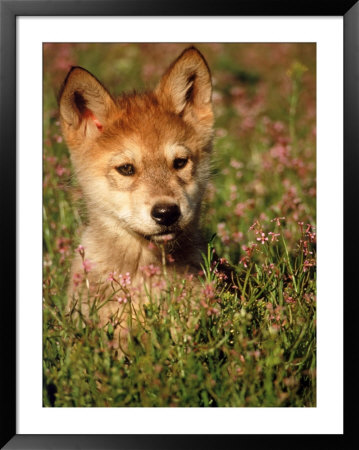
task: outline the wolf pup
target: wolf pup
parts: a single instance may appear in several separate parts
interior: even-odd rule
[[[195,47],[189,47],[170,65],[153,92],[123,94],[116,100],[93,75],[81,67],[72,67],[63,84],[59,98],[62,131],[71,154],[72,164],[87,207],[88,222],[81,236],[81,247],[73,262],[69,290],[70,301],[76,300],[73,278],[84,273],[84,264],[91,267],[86,272],[87,286],[99,295],[107,295],[128,280],[140,289],[146,281],[146,267],[154,271],[159,267],[168,277],[197,274],[201,267],[203,242],[198,229],[202,201],[209,175],[213,131],[212,88],[210,71],[202,54]],[[101,326],[105,324],[119,311],[119,298],[114,295],[99,312]],[[111,283],[116,276],[121,277],[121,283]],[[99,286],[107,286],[102,292]]]

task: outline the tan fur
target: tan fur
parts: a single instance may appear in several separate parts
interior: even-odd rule
[[[162,267],[163,258],[170,255],[173,262],[166,267],[167,274],[199,273],[203,244],[198,228],[201,204],[209,174],[209,160],[211,151],[213,118],[211,99],[212,90],[209,70],[203,56],[193,47],[184,51],[168,69],[153,92],[124,95],[115,100],[94,76],[82,68],[76,67],[69,72],[60,94],[60,111],[62,130],[71,154],[73,166],[87,206],[89,222],[81,237],[85,256],[77,254],[74,259],[69,289],[70,300],[76,296],[72,281],[75,273],[83,273],[83,258],[90,261],[93,267],[88,274],[88,282],[95,292],[97,286],[103,286],[106,293],[110,292],[108,277],[111,272],[130,273],[132,284],[141,288],[146,280],[142,268],[151,264]],[[177,205],[181,214],[176,222],[168,226],[157,223],[151,215],[155,205]],[[101,325],[105,325],[119,309],[118,302],[114,301],[99,310]],[[131,164],[136,172],[129,176],[122,175],[116,168]],[[178,159],[187,159],[186,165],[178,170],[173,166]],[[157,233],[166,233],[167,242]],[[156,243],[155,248],[149,248],[150,241]]]

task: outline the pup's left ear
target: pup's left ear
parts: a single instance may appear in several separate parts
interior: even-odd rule
[[[213,124],[212,93],[211,75],[207,64],[201,53],[194,47],[190,47],[183,52],[171,65],[165,73],[156,88],[155,92],[160,100],[166,107],[193,124],[209,129],[211,129]]]

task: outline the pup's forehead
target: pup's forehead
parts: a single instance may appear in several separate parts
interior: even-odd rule
[[[117,103],[117,113],[110,127],[104,130],[98,141],[98,146],[106,151],[113,153],[129,152],[133,154],[141,152],[141,157],[152,156],[171,157],[171,155],[180,152],[185,156],[183,149],[187,147],[194,151],[197,146],[195,141],[196,135],[192,127],[188,124],[178,115],[166,109],[152,93],[138,95],[134,94],[120,98]]]
[[[180,140],[173,139],[169,138],[161,142],[144,142],[136,135],[131,135],[133,136],[122,137],[118,143],[114,142],[111,148],[112,160],[120,160],[118,161],[126,160],[135,162],[146,161],[154,161],[158,159],[166,159],[171,160],[174,158],[179,157],[183,158],[191,156],[192,152],[186,144]]]
[[[182,121],[163,111],[159,111],[155,113],[152,111],[143,111],[142,115],[133,114],[126,115],[122,114],[112,125],[109,129],[104,131],[100,137],[98,143],[109,149],[124,149],[139,148],[143,150],[162,151],[166,148],[173,145],[185,143],[190,135],[188,128]]]

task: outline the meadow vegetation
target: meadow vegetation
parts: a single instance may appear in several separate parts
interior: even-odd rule
[[[91,267],[79,240],[79,231],[86,220],[86,214],[72,174],[69,154],[60,132],[56,95],[70,66],[79,65],[91,71],[115,96],[126,90],[152,88],[168,65],[186,46],[179,44],[45,44],[44,49],[43,234],[43,405],[56,407],[93,406],[188,406],[251,407],[316,406],[316,85],[315,46],[311,44],[203,44],[197,45],[208,61],[213,75],[213,99],[216,119],[212,175],[203,210],[202,229],[209,243],[200,276],[202,284],[201,294],[193,294],[189,278],[168,282],[164,276],[161,296],[152,295],[142,314],[142,325],[129,335],[125,354],[118,358],[115,353],[113,324],[100,329],[96,325],[96,307],[87,321],[65,311],[68,282],[86,283],[86,276]],[[131,279],[127,274],[112,275],[119,288],[119,308],[131,308]],[[84,265],[78,280],[69,280],[71,258],[75,251],[82,253]],[[228,279],[218,271],[217,264],[222,258],[234,267],[235,277]],[[144,271],[155,279],[164,267],[144,267]]]

